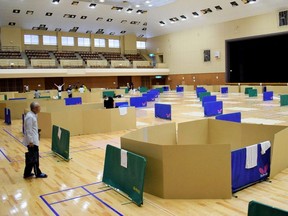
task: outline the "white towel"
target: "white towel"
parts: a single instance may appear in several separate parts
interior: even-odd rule
[[[119,110],[120,115],[122,115],[122,116],[127,114],[127,107],[123,107],[125,106],[121,107],[120,105]]]
[[[248,169],[252,168],[256,166],[257,166],[258,152],[258,144],[254,144],[256,145],[253,145],[246,147],[246,163],[245,168]]]
[[[261,147],[261,153],[262,155],[266,153],[266,152],[271,146],[271,145],[270,141],[267,141],[260,143]]]

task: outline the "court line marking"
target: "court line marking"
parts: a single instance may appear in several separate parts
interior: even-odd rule
[[[2,154],[8,161],[9,162],[11,163],[11,161],[7,155],[0,149],[0,151]]]
[[[4,128],[3,129],[4,131],[13,138],[24,146],[25,146],[21,140],[20,140],[9,131]]]
[[[91,196],[93,197],[105,206],[111,210],[115,213],[120,216],[125,216],[107,203],[97,196],[94,194],[97,194],[105,192],[111,190],[111,188],[100,191],[95,192],[93,193],[85,187],[88,187],[92,185],[96,185],[101,183],[103,182],[97,182],[89,184],[88,184],[81,186],[79,186],[58,191],[49,193],[43,195],[39,195],[42,200],[48,207],[56,216],[59,216],[59,213],[51,206],[53,205],[64,202],[72,200],[81,198],[82,197]],[[48,203],[48,201],[43,197],[47,196],[63,192],[71,190],[79,189],[77,188],[80,188],[87,192],[88,194],[83,195],[67,199],[63,200],[60,200],[52,203]]]

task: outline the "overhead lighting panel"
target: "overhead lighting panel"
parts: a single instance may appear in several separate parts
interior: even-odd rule
[[[91,3],[89,6],[89,8],[93,9],[96,8],[96,4],[95,3]]]
[[[166,23],[163,21],[158,22],[160,23],[160,26],[164,26]]]
[[[199,17],[199,14],[196,12],[192,12],[193,16],[195,17]]]
[[[52,3],[55,4],[59,4],[60,2],[60,0],[52,0]]]
[[[188,20],[187,19],[187,17],[185,15],[181,15],[180,17],[182,21]]]

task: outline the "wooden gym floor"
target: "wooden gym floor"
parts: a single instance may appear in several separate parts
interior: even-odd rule
[[[129,203],[127,199],[109,188],[105,188],[101,182],[104,162],[105,146],[111,144],[120,147],[120,136],[130,131],[121,131],[110,133],[79,136],[71,137],[70,146],[70,155],[72,159],[68,162],[63,161],[51,153],[51,139],[40,139],[40,168],[48,175],[48,179],[37,179],[33,178],[26,180],[22,179],[24,166],[24,153],[27,149],[22,145],[21,120],[14,120],[10,127],[1,122],[0,139],[0,200],[0,215],[120,215],[164,215],[194,216],[213,215],[242,216],[247,215],[248,202],[254,200],[288,210],[288,169],[284,170],[269,182],[258,183],[237,193],[238,198],[232,197],[226,200],[166,200],[144,193],[144,206],[139,207],[134,204]],[[224,95],[217,93],[217,100],[223,100],[224,106],[224,114],[238,111],[242,112],[242,121],[249,123],[288,125],[288,107],[280,107],[278,94],[273,101],[263,102],[261,94],[256,98],[251,98],[239,93]],[[172,121],[181,122],[204,118],[201,105],[194,92],[180,93],[168,92],[162,94],[157,102],[172,104]],[[168,121],[154,118],[153,104],[151,101],[146,108],[137,109],[137,128],[153,125],[166,123]]]

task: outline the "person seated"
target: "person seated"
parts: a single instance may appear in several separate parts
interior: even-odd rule
[[[34,98],[40,98],[40,94],[41,95],[39,91],[36,89],[34,93]]]
[[[84,93],[85,92],[85,88],[83,86],[82,84],[78,90],[80,93]]]
[[[108,109],[114,108],[114,99],[110,96],[104,95],[104,106],[107,110]]]

